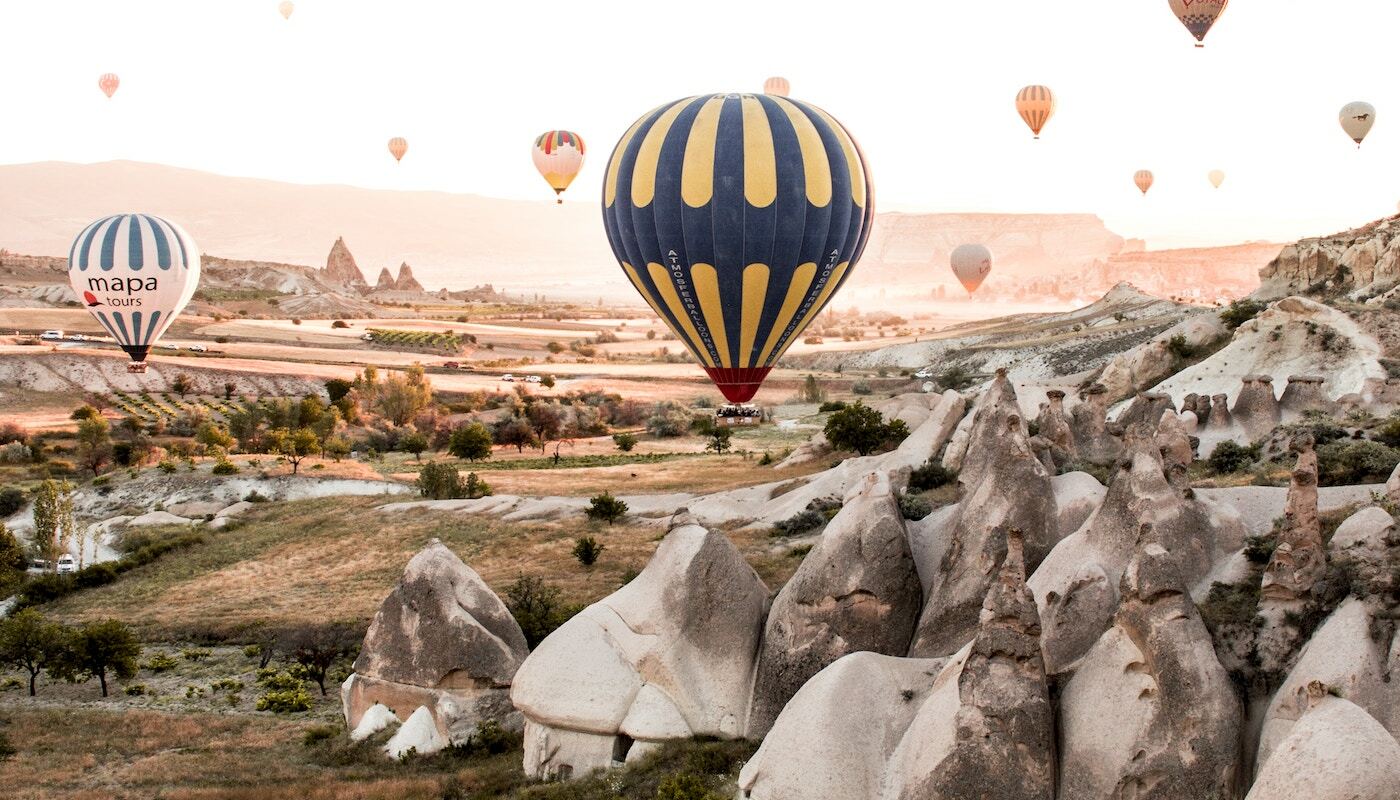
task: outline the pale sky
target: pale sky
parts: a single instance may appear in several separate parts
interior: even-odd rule
[[[338,183],[390,189],[428,189],[550,201],[553,195],[534,170],[529,152],[534,135],[559,126],[581,133],[590,146],[588,162],[566,197],[594,204],[612,145],[637,116],[669,99],[718,91],[758,91],[768,74],[789,77],[793,96],[822,106],[853,131],[871,163],[881,211],[1094,212],[1121,235],[1145,238],[1155,247],[1322,235],[1395,213],[1400,191],[1400,99],[1392,39],[1400,28],[1400,4],[1392,0],[1233,0],[1201,51],[1169,11],[1167,0],[1041,0],[857,2],[468,2],[464,0],[298,0],[291,21],[282,20],[275,0],[0,0],[0,163],[129,159],[301,183]],[[1033,82],[1052,86],[1060,107],[1037,143],[1012,108],[1017,89]],[[1338,110],[1352,99],[1374,103],[1379,119],[1360,153],[1339,128]],[[1131,183],[1135,169],[1153,169],[1158,183],[1145,201]],[[110,70],[123,81],[114,101],[101,95],[96,79]],[[392,135],[409,139],[409,155],[397,166],[385,148]],[[1228,173],[1223,189],[1211,190],[1205,175],[1216,167]]]

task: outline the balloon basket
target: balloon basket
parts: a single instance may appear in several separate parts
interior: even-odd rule
[[[127,372],[134,374],[145,374],[147,371],[147,364],[144,362],[132,362],[127,365]]]
[[[763,411],[758,407],[749,403],[728,403],[717,408],[715,414],[715,424],[724,427],[734,427],[760,425],[763,420]]]

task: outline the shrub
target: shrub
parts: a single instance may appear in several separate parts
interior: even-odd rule
[[[1375,441],[1363,440],[1345,440],[1332,442],[1317,448],[1320,486],[1330,486],[1385,482],[1400,459],[1400,450]]]
[[[507,588],[505,594],[505,603],[524,633],[528,646],[533,649],[557,628],[581,610],[582,606],[564,604],[560,598],[561,593],[559,589],[548,584],[538,577],[531,576],[519,578]]]
[[[243,501],[251,503],[264,503],[270,500],[255,489],[244,496]]]
[[[476,728],[458,748],[465,751],[466,755],[495,755],[511,751],[521,744],[521,735],[505,729],[493,720],[486,720],[478,724]]]
[[[334,329],[347,329],[351,327],[348,323],[343,320],[333,320],[331,327]]]
[[[590,536],[586,536],[576,539],[572,550],[572,554],[580,564],[586,567],[590,567],[594,565],[601,554],[607,547]]]
[[[935,382],[941,389],[946,390],[960,391],[969,387],[977,381],[974,373],[961,365],[955,365],[947,368],[936,376]]]
[[[832,446],[838,449],[854,451],[863,456],[868,455],[883,446],[898,444],[910,434],[903,420],[885,421],[882,414],[858,401],[855,405],[834,413],[828,419],[824,427],[824,432]]]
[[[1192,358],[1199,353],[1199,348],[1188,343],[1185,336],[1180,333],[1171,337],[1168,341],[1167,346],[1168,352],[1178,359],[1184,361]]]
[[[901,494],[898,499],[898,504],[902,515],[906,520],[915,521],[920,520],[928,516],[933,510],[931,503],[925,499],[916,495]]]
[[[631,452],[634,448],[638,440],[634,434],[630,433],[618,433],[611,436],[618,450],[622,452]]]
[[[1400,418],[1391,418],[1374,434],[1373,438],[1377,441],[1389,447],[1400,447]],[[0,512],[0,516],[5,515]]]
[[[207,660],[210,655],[210,651],[202,648],[188,648],[181,650],[180,654],[186,661],[197,662]]]
[[[590,520],[599,521],[605,521],[610,525],[625,516],[628,510],[627,503],[614,497],[608,491],[591,498],[589,505],[585,510],[585,514]]]
[[[174,461],[170,459],[164,459],[158,463],[158,469],[165,474],[174,474],[178,469],[178,464]]]
[[[706,446],[706,451],[712,451],[717,454],[722,454],[730,450],[732,434],[729,428],[725,427],[717,427],[710,434]]]
[[[311,727],[304,732],[302,742],[304,746],[313,746],[321,742],[329,740],[337,736],[341,730],[338,727],[329,725],[320,725]]]
[[[820,413],[828,413],[843,410],[847,407],[847,403],[840,401],[829,401],[821,403],[819,410]]]
[[[212,474],[217,475],[231,475],[240,473],[240,468],[231,461],[226,458],[220,458],[215,464],[212,470]]]
[[[1243,471],[1257,462],[1260,454],[1260,446],[1256,444],[1245,446],[1239,444],[1231,440],[1224,440],[1217,444],[1207,461],[1209,468],[1217,475],[1224,475]]]
[[[928,462],[912,471],[909,480],[909,488],[914,491],[926,491],[942,487],[955,481],[958,475],[957,471],[948,469],[940,463],[930,459]]]
[[[458,470],[452,464],[441,462],[431,462],[421,467],[416,484],[421,496],[431,499],[457,499],[465,497],[465,489]]]
[[[493,438],[490,431],[480,423],[474,422],[459,426],[453,430],[447,448],[449,452],[455,457],[472,461],[491,458],[492,452]]]
[[[1219,316],[1229,329],[1233,330],[1251,320],[1264,310],[1265,304],[1248,298],[1232,302],[1226,309],[1221,312]]]
[[[682,436],[689,430],[691,422],[691,416],[686,410],[668,404],[659,406],[657,412],[647,419],[645,426],[648,433],[657,438],[672,438]]]
[[[156,653],[149,658],[143,666],[146,669],[154,673],[162,673],[176,668],[179,662],[173,657],[164,653]]]
[[[813,509],[806,509],[785,520],[780,521],[774,525],[771,535],[777,537],[786,537],[798,535],[822,527],[828,520],[827,516],[821,512]]]
[[[873,390],[869,383],[865,381],[856,381],[852,386],[851,390],[854,394],[861,395],[869,395],[873,393]]]
[[[11,744],[6,734],[0,732],[0,761],[8,760],[18,752],[16,748]]]
[[[24,493],[18,487],[6,487],[0,490],[0,517],[8,517],[20,511],[26,504]]]
[[[312,706],[312,697],[307,688],[299,683],[297,687],[293,689],[270,690],[258,697],[255,706],[256,710],[277,713],[296,713],[310,710]]]
[[[123,690],[124,694],[128,696],[144,696],[153,694],[145,684],[138,683],[125,686]]]
[[[466,498],[471,499],[476,499],[492,495],[493,491],[487,482],[480,478],[474,471],[468,474],[464,485]]]
[[[656,800],[723,800],[721,795],[711,791],[707,783],[700,777],[690,772],[678,772],[668,776],[660,782],[657,789]]]

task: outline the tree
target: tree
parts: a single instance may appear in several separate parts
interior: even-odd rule
[[[421,466],[416,485],[421,496],[430,499],[460,499],[466,494],[457,468],[451,464],[443,462],[432,462]]]
[[[541,380],[540,383],[543,388],[550,389],[554,388],[556,385],[556,378],[552,375],[544,375]]]
[[[61,550],[66,546],[68,537],[74,529],[72,496],[73,486],[68,482],[49,479],[42,482],[36,490],[32,511],[35,533],[35,539],[50,564],[55,564]]]
[[[726,427],[715,427],[711,433],[708,441],[706,445],[706,450],[715,452],[717,454],[722,454],[728,451],[731,447],[731,430]]]
[[[294,476],[298,471],[299,465],[304,458],[314,455],[320,451],[320,442],[312,430],[305,428],[300,428],[295,431],[290,431],[284,427],[272,430],[265,437],[269,452],[281,456],[292,465]]]
[[[400,438],[399,445],[400,450],[414,455],[415,460],[421,460],[421,454],[430,446],[427,437],[423,434],[415,429],[410,431]]]
[[[504,446],[516,446],[519,453],[527,446],[532,447],[540,445],[534,429],[526,420],[517,417],[513,417],[497,425],[493,435],[495,443]]]
[[[884,421],[882,413],[859,402],[833,413],[828,419],[823,431],[831,445],[837,449],[854,451],[862,456],[867,455],[886,444],[897,444],[910,434],[903,420]]]
[[[491,457],[493,441],[490,431],[478,421],[461,425],[454,429],[449,440],[447,450],[455,457],[471,461],[487,459]]]
[[[27,671],[29,675],[29,696],[35,696],[37,675],[46,669],[57,669],[67,645],[67,631],[60,625],[47,620],[31,607],[0,621],[0,664]]]
[[[236,443],[234,438],[225,428],[212,422],[204,422],[196,429],[195,438],[197,442],[216,452],[228,452]]]
[[[8,486],[0,489],[0,518],[11,516],[21,510],[26,504],[24,493],[19,487]]]
[[[85,404],[76,408],[70,415],[70,419],[81,422],[82,421],[101,417],[101,413],[93,406],[89,404]]]
[[[594,538],[590,536],[577,538],[571,554],[584,566],[589,567],[594,565],[606,546],[600,543]]]
[[[352,450],[351,444],[346,438],[339,436],[334,436],[327,439],[324,443],[322,449],[324,455],[331,458],[338,464],[343,458],[348,457]]]
[[[307,677],[317,684],[323,697],[327,694],[325,682],[327,674],[338,658],[353,653],[363,637],[357,633],[348,623],[337,622],[328,624],[296,626],[288,631],[284,640],[284,650],[291,660],[302,666]]]
[[[826,393],[817,380],[814,375],[807,375],[804,379],[802,387],[799,391],[799,398],[802,402],[809,403],[820,403],[826,401]]]
[[[520,626],[529,647],[533,650],[551,633],[580,610],[582,606],[570,606],[562,603],[560,590],[544,582],[541,578],[533,576],[526,577],[522,576],[506,589],[505,603]]]
[[[628,503],[613,497],[608,491],[591,498],[589,506],[585,510],[586,516],[591,520],[598,520],[605,521],[610,525],[625,516],[628,510]]]
[[[136,675],[142,648],[128,626],[119,620],[111,619],[87,624],[69,635],[66,649],[56,670],[70,680],[83,680],[89,677],[98,677],[102,696],[108,697],[107,675],[110,670],[119,679],[128,679]]]
[[[415,364],[402,373],[393,375],[378,385],[374,397],[374,407],[385,417],[395,425],[406,425],[431,402],[431,386],[421,365]]]
[[[548,403],[538,402],[527,407],[526,415],[539,441],[539,445],[543,451],[546,443],[560,438],[566,422],[566,413],[562,406],[552,402]]]
[[[230,381],[223,384],[224,400],[231,400],[237,389],[236,383]]]
[[[28,563],[23,546],[1,521],[0,523],[0,597],[7,597],[16,593],[23,582]]]
[[[611,437],[619,451],[624,452],[629,452],[633,450],[638,440],[634,433],[616,433]]]
[[[90,469],[95,476],[100,473],[102,467],[110,460],[112,453],[110,427],[105,418],[98,416],[79,421],[77,439],[84,464]]]
[[[191,379],[185,373],[179,373],[173,380],[171,386],[172,390],[179,394],[182,398],[194,389]]]

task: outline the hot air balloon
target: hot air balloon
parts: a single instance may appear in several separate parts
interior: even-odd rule
[[[618,262],[631,283],[685,345],[731,404],[750,401],[775,363],[848,279],[869,238],[874,210],[872,188],[861,151],[844,127],[823,110],[796,100],[765,94],[706,94],[668,103],[640,117],[620,139],[607,166],[602,204],[606,233]]]
[[[1169,0],[1171,11],[1197,40],[1196,48],[1204,47],[1203,40],[1227,6],[1229,0]]]
[[[1145,196],[1154,183],[1154,177],[1152,172],[1147,170],[1140,170],[1135,173],[1134,177],[1134,181],[1137,186]]]
[[[294,3],[290,0],[283,0],[278,6],[279,13],[286,19],[289,19],[295,8]]]
[[[119,77],[113,73],[106,73],[99,78],[98,85],[100,89],[110,100],[119,87],[120,83]]]
[[[983,244],[963,244],[956,248],[951,255],[951,269],[970,296],[978,289],[992,269],[992,254]]]
[[[399,137],[394,137],[389,140],[388,145],[389,152],[393,155],[397,163],[401,161],[407,150],[408,146],[406,139]]]
[[[583,166],[585,154],[585,143],[578,134],[564,130],[552,130],[540,135],[534,142],[532,157],[536,168],[556,193],[558,203],[562,204],[562,194],[569,186]]]
[[[1208,176],[1209,180],[1216,190],[1221,187],[1225,179],[1225,173],[1222,171],[1217,169],[1210,172]]]
[[[769,95],[788,96],[790,93],[790,84],[787,78],[777,76],[766,78],[764,85],[764,93]]]
[[[1016,107],[1019,114],[1032,131],[1036,139],[1040,139],[1040,134],[1043,128],[1055,111],[1055,100],[1052,92],[1048,87],[1040,85],[1031,85],[1023,88],[1018,94],[1016,100]]]
[[[1340,123],[1346,134],[1354,140],[1359,148],[1375,122],[1376,110],[1370,103],[1358,101],[1350,103],[1343,107],[1340,113]]]
[[[147,353],[193,296],[199,281],[201,256],[195,243],[180,226],[150,214],[121,214],[105,217],[90,224],[79,235],[70,249],[68,274],[73,291],[131,359],[130,372],[144,372]]]

